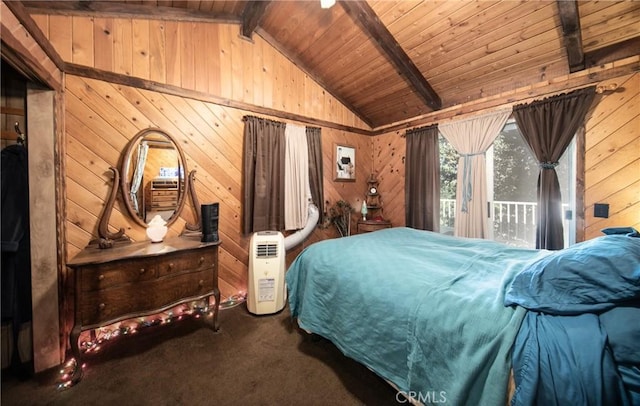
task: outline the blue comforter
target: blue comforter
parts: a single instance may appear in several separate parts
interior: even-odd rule
[[[619,235],[612,235],[593,239],[553,253],[534,263],[515,278],[506,295],[505,304],[522,306],[528,310],[514,346],[514,375],[516,389],[511,405],[640,405],[640,239]]]
[[[504,306],[505,293],[515,277],[532,264],[547,256],[550,252],[515,248],[487,240],[465,239],[406,228],[393,228],[350,237],[323,241],[309,246],[294,260],[286,275],[291,313],[303,329],[320,335],[330,340],[348,356],[362,363],[393,384],[402,392],[423,403],[445,402],[456,405],[505,405],[511,361],[511,349],[525,313],[523,306]]]

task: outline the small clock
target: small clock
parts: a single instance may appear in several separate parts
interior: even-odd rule
[[[377,188],[375,187],[370,187],[370,191],[369,189],[370,194],[376,194],[377,192]]]

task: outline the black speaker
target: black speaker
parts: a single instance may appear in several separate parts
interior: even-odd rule
[[[219,207],[219,203],[214,203],[210,204],[205,204],[201,205],[202,227],[202,242],[215,242],[219,240],[218,231]]]

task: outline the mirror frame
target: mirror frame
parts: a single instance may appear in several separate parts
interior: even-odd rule
[[[129,141],[121,158],[122,162],[119,170],[113,166],[109,168],[113,173],[113,185],[98,225],[98,238],[90,242],[90,244],[98,244],[99,248],[112,248],[115,242],[130,242],[129,237],[124,234],[124,228],[120,228],[116,233],[109,231],[109,219],[119,190],[122,195],[122,199],[128,213],[135,223],[145,228],[149,227],[135,212],[131,203],[128,198],[127,181],[126,177],[121,175],[130,164],[131,160],[131,154],[134,148],[145,135],[153,132],[162,134],[174,144],[183,165],[184,183],[184,190],[179,199],[178,204],[172,216],[167,222],[167,226],[173,224],[180,216],[186,202],[186,196],[189,195],[192,202],[196,223],[185,223],[185,230],[181,233],[197,233],[202,230],[200,206],[194,186],[196,170],[188,172],[186,158],[182,149],[173,137],[165,131],[158,128],[151,127],[140,131]]]
[[[179,195],[177,206],[172,215],[167,221],[167,227],[171,226],[179,217],[183,209],[185,202],[185,196],[189,191],[188,171],[186,163],[186,158],[182,150],[175,140],[166,132],[158,128],[148,128],[138,132],[129,142],[123,154],[123,159],[120,171],[121,172],[120,181],[120,189],[123,200],[130,217],[139,225],[146,228],[148,226],[139,216],[134,209],[132,204],[128,196],[130,191],[128,189],[128,172],[132,159],[132,153],[137,146],[144,137],[149,134],[156,133],[160,134],[167,138],[174,146],[178,153],[183,169],[183,173],[184,191]]]

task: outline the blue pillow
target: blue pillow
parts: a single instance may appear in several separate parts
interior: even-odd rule
[[[564,250],[555,251],[531,264],[518,274],[507,291],[505,302],[507,306],[517,304],[530,310],[559,315],[573,315],[588,312],[597,312],[611,309],[617,304],[640,298],[640,239],[628,237],[624,235],[606,235],[574,245]]]
[[[622,234],[626,235],[630,237],[640,237],[640,232],[639,232],[632,227],[610,227],[608,228],[602,229],[601,232],[607,235]]]

